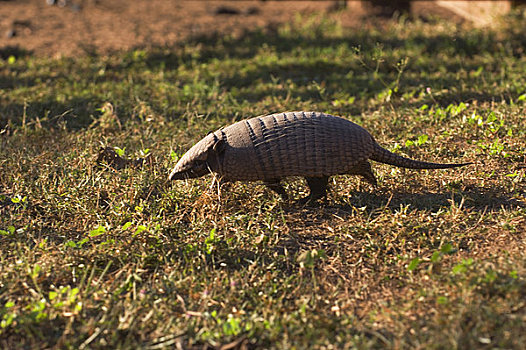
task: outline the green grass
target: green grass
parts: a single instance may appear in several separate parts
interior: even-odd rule
[[[303,18],[273,30],[259,29],[239,37],[222,36],[195,38],[173,48],[141,49],[109,55],[52,60],[22,54],[0,64],[0,342],[2,348],[171,348],[179,344],[184,348],[230,345],[252,348],[323,348],[520,349],[526,342],[525,137],[526,73],[524,18],[511,17],[496,30],[463,29],[446,22],[394,21],[377,28],[349,29],[324,16]],[[409,171],[374,163],[380,185],[375,189],[351,176],[334,177],[328,199],[315,208],[303,208],[281,200],[258,183],[237,183],[219,195],[210,189],[211,177],[165,184],[169,170],[179,156],[206,133],[243,118],[285,110],[315,110],[344,116],[366,127],[386,147],[417,159],[454,162],[475,161],[475,165],[444,171]],[[127,158],[150,157],[143,167],[118,171],[94,166],[100,147],[119,147]],[[291,179],[285,186],[295,199],[305,194],[305,183]]]

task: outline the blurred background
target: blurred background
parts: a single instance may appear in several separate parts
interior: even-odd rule
[[[371,23],[377,25],[393,17],[418,18],[428,22],[434,18],[446,18],[456,23],[467,22],[476,27],[494,26],[496,16],[506,14],[514,8],[524,5],[525,1],[432,1],[386,0],[352,1],[339,0],[331,1],[208,1],[152,0],[0,0],[0,55],[4,58],[25,53],[55,57],[79,55],[85,53],[105,54],[113,51],[141,47],[173,45],[192,36],[208,35],[212,33],[221,33],[235,36],[257,28],[274,28],[280,24],[292,20],[299,15],[308,15],[322,12],[331,14],[346,27],[359,27]]]

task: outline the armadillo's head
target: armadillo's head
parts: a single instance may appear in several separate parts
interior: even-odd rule
[[[217,137],[214,133],[211,133],[197,143],[180,158],[169,176],[169,180],[174,180],[194,178],[200,177],[214,171],[218,171],[220,159],[223,151],[225,142]]]

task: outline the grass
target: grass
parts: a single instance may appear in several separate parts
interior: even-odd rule
[[[0,66],[0,323],[0,345],[5,348],[193,348],[229,346],[243,348],[345,348],[520,349],[526,341],[526,228],[524,151],[526,94],[524,17],[514,16],[494,30],[463,29],[443,21],[392,21],[379,27],[345,28],[329,17],[313,16],[274,28],[260,29],[237,36],[198,37],[172,48],[139,49],[107,55],[54,60],[24,55],[3,60]],[[285,110],[317,110],[347,117],[366,127],[383,146],[418,159],[458,162],[475,161],[475,165],[444,171],[412,171],[374,164],[380,185],[375,189],[351,176],[334,177],[328,199],[315,208],[303,208],[281,200],[258,183],[237,183],[220,196],[210,188],[211,178],[165,184],[169,170],[186,149],[208,132],[246,117]],[[95,167],[98,150],[109,145],[129,159],[150,156],[144,166],[119,170]],[[305,184],[292,178],[285,187],[297,199],[305,193]]]

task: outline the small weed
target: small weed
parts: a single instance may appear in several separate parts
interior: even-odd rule
[[[458,275],[466,273],[471,265],[473,265],[473,259],[471,258],[467,258],[469,259],[463,259],[462,262],[452,267],[452,273]]]
[[[417,146],[421,146],[427,142],[428,140],[428,135],[427,135],[423,134],[425,135],[421,135],[415,140],[417,141],[407,140],[406,139],[405,145],[406,147]]]
[[[15,231],[15,227],[13,226],[9,226],[8,225],[7,230],[0,230],[0,235],[8,236],[10,235],[14,235]]]

